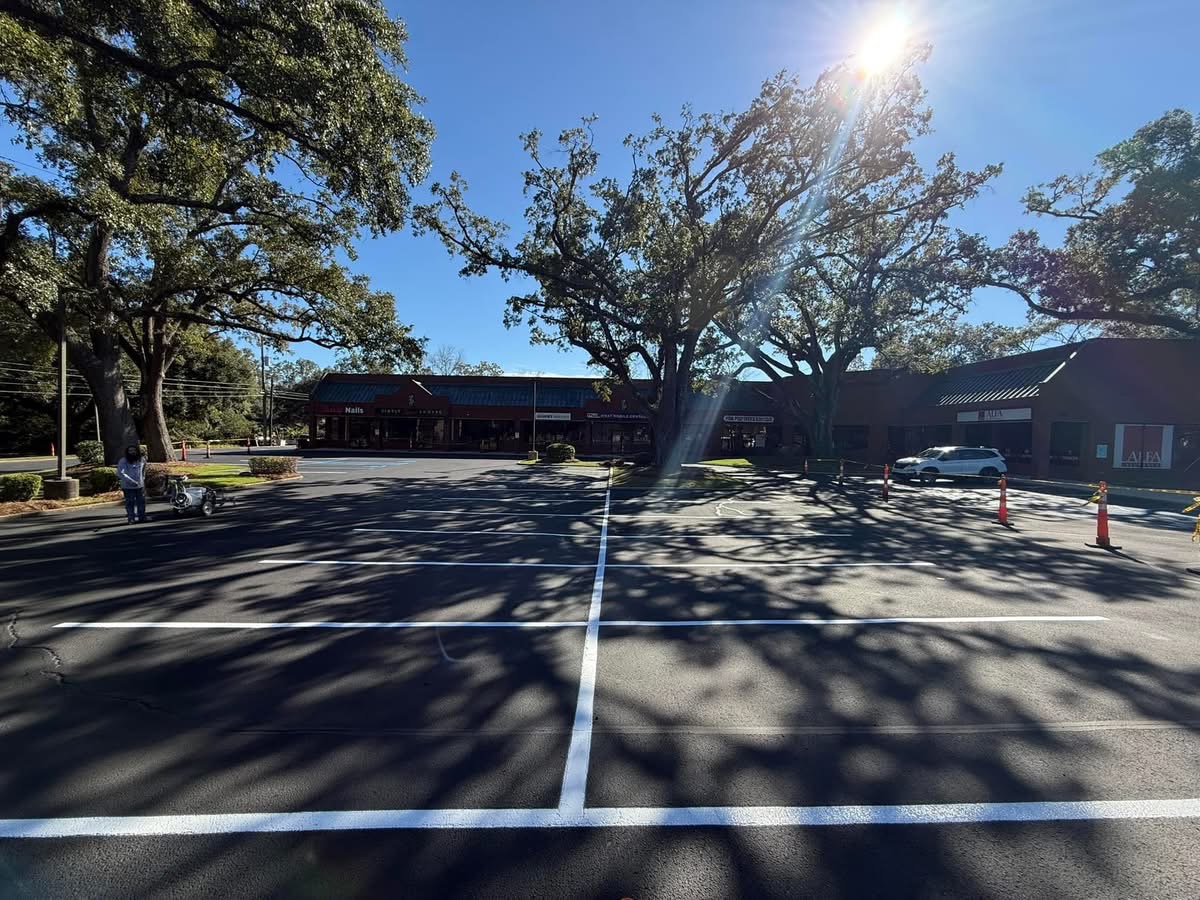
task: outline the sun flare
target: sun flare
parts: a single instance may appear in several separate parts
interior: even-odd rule
[[[903,55],[909,43],[909,24],[902,10],[896,9],[875,22],[867,33],[854,58],[858,66],[868,75],[876,75],[886,72],[896,64]]]

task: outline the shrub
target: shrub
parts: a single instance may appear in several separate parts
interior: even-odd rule
[[[574,460],[576,451],[573,445],[566,443],[552,443],[546,447],[546,457],[547,461],[553,463]]]
[[[76,444],[75,453],[81,464],[86,465],[99,466],[104,464],[104,448],[102,442],[91,440],[81,440]]]
[[[42,486],[42,477],[32,473],[17,473],[15,474],[0,475],[0,501],[25,501],[33,499],[40,493]]]
[[[297,457],[263,456],[251,456],[249,462],[250,472],[255,475],[288,475],[297,473]]]
[[[147,496],[160,496],[166,492],[168,475],[170,471],[169,465],[162,463],[151,463],[146,466],[144,481]]]
[[[88,476],[92,494],[97,494],[117,490],[120,482],[115,467],[95,467]]]

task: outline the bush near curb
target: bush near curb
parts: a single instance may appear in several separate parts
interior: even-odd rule
[[[85,465],[99,466],[104,464],[104,447],[101,442],[92,440],[81,440],[76,445],[75,450],[75,454],[78,458],[80,464]]]
[[[552,463],[559,462],[565,462],[574,460],[576,451],[573,445],[566,443],[552,443],[546,447],[546,457],[547,461]]]
[[[120,483],[116,469],[112,467],[97,467],[92,469],[88,476],[91,491],[94,495],[117,490]]]
[[[286,475],[297,474],[297,457],[265,456],[251,456],[249,462],[250,472],[254,475]]]
[[[146,466],[144,477],[145,490],[148,496],[160,496],[166,492],[170,468],[168,464],[162,463],[151,463]]]
[[[17,473],[15,474],[0,475],[0,502],[21,501],[33,500],[41,491],[42,485],[42,476],[30,473]]]

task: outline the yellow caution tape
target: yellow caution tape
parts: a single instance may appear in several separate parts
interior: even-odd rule
[[[1200,496],[1196,496],[1192,498],[1194,502],[1183,510],[1184,514],[1195,510],[1200,509]]]
[[[1084,501],[1083,505],[1098,503],[1102,495],[1098,492],[1091,497]]]

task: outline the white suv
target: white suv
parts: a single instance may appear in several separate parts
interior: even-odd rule
[[[919,479],[922,484],[932,484],[939,478],[952,478],[970,475],[997,477],[1008,470],[1003,456],[994,448],[949,446],[928,448],[915,456],[898,459],[892,471],[897,480]]]

